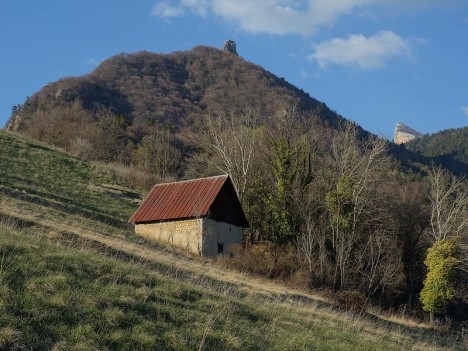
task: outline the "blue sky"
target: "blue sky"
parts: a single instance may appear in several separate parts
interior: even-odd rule
[[[246,60],[260,65],[326,103],[329,107],[368,130],[392,138],[394,125],[400,121],[424,133],[432,133],[444,129],[468,126],[468,0],[266,0],[258,1],[236,0],[138,0],[0,0],[0,126],[4,126],[13,105],[19,104],[47,83],[65,76],[75,76],[89,73],[103,60],[117,53],[145,50],[161,53],[186,50],[198,45],[221,47],[226,38],[236,40],[239,55]]]

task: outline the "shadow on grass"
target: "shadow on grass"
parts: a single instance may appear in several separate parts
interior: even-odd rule
[[[13,189],[0,185],[0,193],[8,196],[17,199],[35,204],[54,209],[69,214],[79,214],[118,228],[129,229],[130,227],[129,223],[125,220],[120,220],[108,215],[99,212],[99,209],[89,206],[83,206],[80,202],[76,202],[76,204],[80,204],[80,207],[71,203],[71,200],[62,198],[57,196],[49,196],[50,194],[45,195],[39,192],[33,191],[34,195],[23,192],[19,190]],[[66,201],[65,204],[55,202],[40,196],[40,195],[54,198],[59,201]]]

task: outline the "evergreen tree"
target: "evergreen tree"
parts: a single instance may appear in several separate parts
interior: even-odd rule
[[[427,258],[424,262],[428,270],[426,278],[424,282],[424,287],[420,295],[420,300],[423,305],[423,310],[429,312],[431,324],[433,323],[435,314],[441,314],[445,313],[447,304],[454,296],[455,290],[454,282],[456,274],[455,269],[459,262],[460,249],[457,237],[438,241],[428,250]]]

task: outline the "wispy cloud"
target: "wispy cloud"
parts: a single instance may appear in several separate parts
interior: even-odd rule
[[[390,60],[399,57],[403,57],[410,58],[412,49],[411,40],[402,38],[390,31],[382,31],[372,36],[368,37],[361,34],[348,36],[346,39],[341,38],[337,38],[322,42],[314,46],[315,52],[307,57],[309,60],[317,62],[320,67],[324,69],[331,65],[337,65],[354,66],[364,70],[371,69],[381,68]]]
[[[99,60],[92,58],[85,60],[85,64],[90,66],[94,66],[94,67],[99,65],[102,61],[103,60]]]
[[[152,7],[151,13],[153,16],[157,16],[163,18],[168,18],[181,16],[184,12],[184,7],[180,5],[172,5],[167,1],[161,1],[157,3]]]
[[[305,81],[306,80],[308,79],[310,75],[306,70],[302,69],[299,74],[300,78]]]
[[[341,17],[354,13],[359,16],[357,10],[367,11],[370,16],[372,11],[377,6],[393,6],[404,7],[409,2],[401,0],[265,0],[258,1],[246,0],[179,0],[169,1],[163,0],[156,3],[152,9],[152,14],[162,18],[166,18],[181,16],[187,11],[201,15],[213,14],[226,20],[240,27],[247,32],[276,34],[280,35],[291,34],[313,35],[320,27],[331,25]],[[428,6],[435,3],[444,3],[444,0],[413,0],[422,6]]]
[[[214,13],[239,24],[241,28],[247,31],[256,33],[261,32],[281,35],[291,33],[306,35],[313,35],[319,27],[332,23],[340,16],[351,12],[354,8],[369,2],[370,0],[321,1],[316,0],[302,1],[288,1],[268,0],[264,1],[232,0],[215,0],[213,3],[213,9]]]
[[[155,4],[152,10],[152,15],[164,18],[180,16],[187,10],[202,15],[211,13],[239,26],[247,32],[277,34],[281,35],[291,33],[306,35],[314,34],[318,27],[332,23],[340,16],[349,13],[356,7],[371,3],[377,0],[334,0],[330,1],[314,0],[264,0],[260,1],[242,0],[181,0],[173,2],[160,1]]]
[[[375,0],[372,2],[376,3],[380,2],[381,3],[388,6],[397,6],[401,8],[408,8],[412,9],[416,8],[421,8],[433,6],[442,6],[444,7],[457,5],[463,2],[465,0],[414,0],[410,1],[406,0]]]
[[[464,115],[468,116],[468,106],[464,106],[463,108],[462,106],[462,111],[464,114]]]

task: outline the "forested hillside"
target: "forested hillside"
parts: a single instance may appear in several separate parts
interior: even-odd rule
[[[411,141],[405,145],[407,149],[414,151],[424,156],[434,158],[445,166],[450,169],[457,168],[463,171],[463,164],[464,166],[464,173],[466,174],[468,170],[468,127],[464,127],[464,128],[444,130],[434,134],[426,135]]]
[[[14,106],[5,129],[19,132],[40,141],[64,148],[73,154],[84,159],[116,162],[136,166],[139,171],[149,172],[148,161],[156,155],[148,155],[148,148],[155,146],[154,135],[158,135],[169,148],[166,152],[173,160],[177,156],[178,162],[167,165],[164,176],[170,173],[174,178],[185,176],[190,156],[197,152],[199,144],[194,140],[200,138],[206,115],[253,114],[258,125],[269,125],[277,112],[294,106],[306,118],[315,119],[318,134],[328,135],[327,129],[336,129],[346,121],[325,105],[287,82],[262,68],[228,52],[209,47],[199,46],[189,51],[161,54],[142,52],[131,54],[119,54],[103,62],[92,72],[86,76],[65,78],[49,84],[26,100],[22,105]],[[466,173],[466,165],[459,157],[447,156],[433,158],[433,152],[413,152],[413,147],[405,148],[390,146],[390,153],[402,162],[402,166],[417,173],[421,171],[421,165],[428,165],[433,161],[440,163],[457,173]],[[369,135],[360,128],[360,136],[365,137]]]
[[[193,127],[207,113],[237,112],[247,108],[254,113],[263,121],[280,109],[295,103],[302,111],[315,114],[328,124],[335,125],[343,119],[324,105],[288,83],[259,67],[232,54],[208,47],[197,47],[189,51],[166,54],[144,52],[117,55],[105,61],[91,73],[83,77],[65,78],[50,84],[29,98],[23,105],[15,107],[7,126],[8,130],[18,131],[44,141],[67,148],[77,139],[84,139],[94,144],[99,143],[99,148],[109,150],[116,149],[107,144],[115,142],[121,147],[106,157],[115,159],[121,157],[121,151],[129,140],[136,144],[140,142],[143,136],[149,134],[152,127],[166,127],[178,132],[185,126]],[[72,135],[64,133],[70,126],[79,127]],[[110,132],[109,140],[98,143],[103,136]],[[73,113],[66,112],[73,107]],[[90,136],[89,129],[93,131]]]

